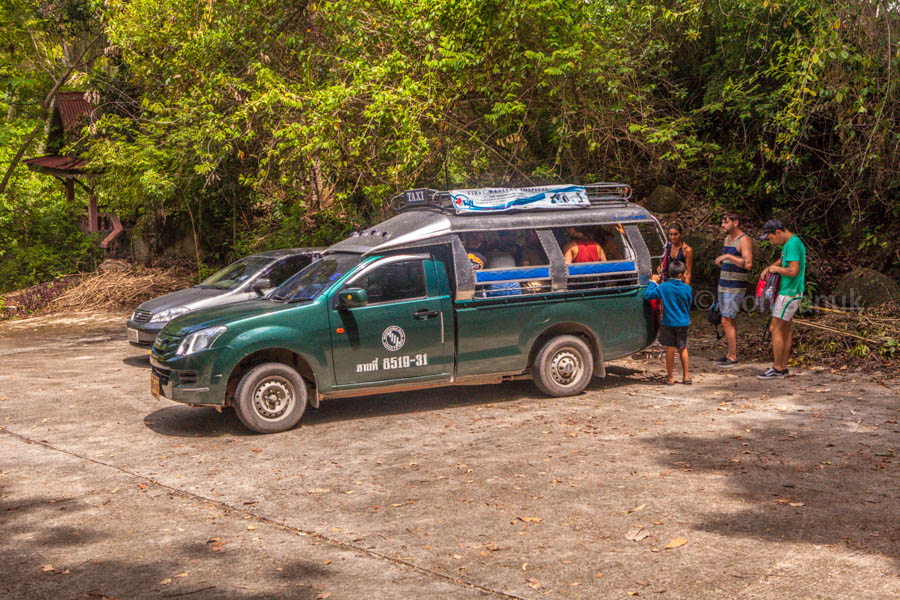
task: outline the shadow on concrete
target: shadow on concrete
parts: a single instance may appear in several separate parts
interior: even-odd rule
[[[855,552],[879,554],[900,560],[900,497],[895,493],[900,467],[900,458],[893,456],[897,445],[898,425],[873,422],[862,430],[850,431],[851,424],[804,413],[771,420],[767,425],[738,429],[734,435],[706,436],[664,435],[647,442],[659,451],[659,462],[666,467],[724,476],[737,507],[698,515],[702,521],[698,529],[724,536],[836,546]]]
[[[145,416],[144,425],[157,434],[176,437],[201,438],[206,438],[226,436],[248,436],[256,434],[243,426],[238,419],[231,407],[226,408],[220,413],[213,408],[205,407],[198,407],[194,408],[182,405],[173,405],[155,411]]]
[[[368,418],[442,410],[455,407],[466,407],[498,403],[510,403],[553,400],[545,397],[528,379],[492,385],[472,386],[452,386],[409,392],[324,400],[318,409],[308,408],[298,428],[313,427],[321,424]],[[179,437],[215,437],[233,435],[256,435],[242,426],[231,408],[225,408],[221,414],[210,408],[192,408],[184,406],[174,406],[161,409],[147,415],[144,420],[145,425],[157,434]],[[632,369],[611,366],[605,380],[595,379],[588,390],[602,390],[643,382],[630,377],[641,372]],[[647,380],[647,385],[659,385],[654,380]]]
[[[122,362],[127,365],[132,367],[145,368],[150,368],[149,354],[142,354],[142,355],[127,357]]]
[[[652,368],[645,371],[617,365],[607,365],[607,373],[605,378],[594,378],[591,382],[587,389],[590,391],[600,391],[614,388],[626,385],[653,386],[658,386],[664,383],[665,379],[665,373],[664,366],[658,371],[653,370]]]
[[[164,559],[144,558],[155,551],[160,541],[152,539],[122,539],[104,531],[93,529],[83,523],[106,519],[97,513],[97,506],[82,499],[63,499],[46,497],[8,498],[8,489],[0,488],[0,529],[0,561],[4,566],[0,571],[0,598],[147,598],[188,597],[194,599],[257,600],[286,597],[308,600],[322,597],[322,586],[313,586],[308,581],[326,579],[332,573],[310,560],[299,560],[278,565],[281,571],[270,570],[245,588],[238,585],[244,578],[229,575],[235,563],[246,565],[247,560],[238,551],[215,553],[203,544],[169,546]],[[116,547],[118,559],[84,559],[96,547],[96,556],[109,555],[110,547]],[[122,507],[108,509],[113,519],[123,519]],[[192,578],[179,578],[181,572],[190,572]]]

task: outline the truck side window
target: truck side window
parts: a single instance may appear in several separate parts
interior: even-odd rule
[[[261,275],[270,279],[273,287],[277,287],[290,277],[298,272],[310,263],[310,258],[307,256],[294,256],[283,260],[277,263],[267,274]]]
[[[567,277],[567,290],[588,290],[637,286],[638,276],[634,254],[620,225],[595,225],[553,229],[554,236],[559,243],[566,263]]]
[[[606,260],[612,261],[619,260],[630,260],[634,258],[634,254],[627,242],[624,229],[619,223],[615,225],[604,225],[596,228],[594,237],[602,247],[606,255]]]
[[[651,257],[651,271],[655,273],[662,261],[665,251],[666,240],[662,238],[660,233],[656,228],[653,223],[639,223],[637,226],[638,230],[646,245]]]
[[[515,296],[525,294],[547,292],[551,290],[548,258],[535,231],[530,229],[504,230],[472,234],[462,239],[463,244],[469,243],[473,249],[466,248],[475,273],[476,285],[476,298],[485,298],[501,296]],[[482,258],[484,265],[480,265]]]
[[[394,262],[378,267],[364,276],[352,282],[350,287],[360,287],[366,290],[369,304],[426,297],[426,284],[423,261],[419,259],[406,261]]]

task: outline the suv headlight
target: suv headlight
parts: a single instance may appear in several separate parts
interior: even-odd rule
[[[182,356],[194,353],[205,349],[211,346],[216,339],[227,329],[224,325],[200,330],[190,334],[180,343],[176,351],[176,355]]]
[[[190,312],[190,309],[186,307],[175,307],[177,308],[168,309],[155,314],[150,317],[150,322],[168,322],[176,317]]]

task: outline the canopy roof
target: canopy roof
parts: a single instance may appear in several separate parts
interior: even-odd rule
[[[628,202],[616,202],[606,206],[593,206],[566,210],[533,212],[508,212],[485,215],[458,215],[433,207],[409,209],[375,226],[356,232],[346,239],[330,247],[327,252],[348,252],[364,254],[374,254],[391,250],[418,247],[430,243],[444,243],[450,234],[465,232],[576,227],[619,223],[624,224],[656,221],[655,217],[642,206]]]

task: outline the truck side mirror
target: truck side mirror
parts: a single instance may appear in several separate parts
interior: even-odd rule
[[[342,310],[346,310],[366,306],[368,302],[367,293],[365,289],[361,288],[347,288],[339,292],[339,308]]]
[[[266,278],[260,278],[251,285],[251,289],[259,296],[264,296],[264,290],[270,289],[272,286],[270,279]]]

